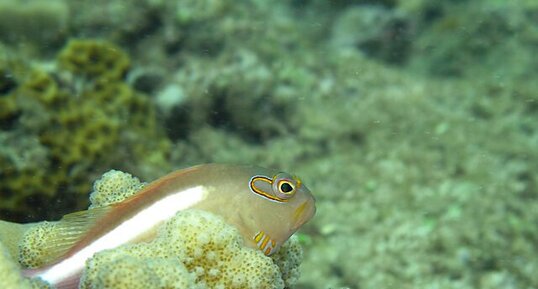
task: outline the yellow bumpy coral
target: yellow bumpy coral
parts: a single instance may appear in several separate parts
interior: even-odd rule
[[[276,260],[266,256],[260,250],[244,247],[240,233],[218,216],[200,210],[188,210],[179,213],[162,227],[156,239],[152,242],[123,246],[113,250],[108,250],[97,254],[87,262],[80,288],[139,288],[192,288],[250,288],[254,289],[291,287],[298,277],[298,267],[302,256],[298,242],[295,238],[290,239],[287,245],[282,248]]]
[[[51,222],[45,221],[39,223],[26,231],[23,237],[21,245],[19,248],[19,262],[26,268],[36,268],[44,265],[51,261],[50,251],[43,250],[43,248],[50,248],[50,241],[55,239],[56,229],[57,222]]]
[[[140,180],[130,174],[116,170],[110,170],[104,174],[101,178],[94,182],[92,193],[90,195],[90,209],[93,208],[106,206],[115,203],[120,202],[134,194],[145,186],[145,183],[140,182]]]
[[[15,261],[11,255],[9,251],[1,241],[0,243],[0,288],[5,289],[51,289],[51,287],[42,281],[38,279],[34,279],[30,280],[23,278],[19,270],[19,265]]]

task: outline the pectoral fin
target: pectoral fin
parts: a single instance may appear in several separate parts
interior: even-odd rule
[[[264,232],[263,231],[259,231],[253,238],[256,243],[257,247],[267,256],[269,256],[276,252],[277,248],[277,243],[268,235]]]

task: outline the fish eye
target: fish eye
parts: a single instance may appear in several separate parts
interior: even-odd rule
[[[292,198],[295,194],[299,186],[299,182],[292,176],[286,173],[279,173],[274,176],[272,181],[273,185],[273,194],[278,198],[285,200]]]
[[[284,194],[289,194],[294,190],[294,186],[288,181],[284,180],[282,181],[280,181],[279,187],[279,191]]]
[[[249,182],[250,191],[256,194],[267,199],[278,202],[286,202],[294,196],[301,184],[300,180],[286,173],[278,173],[271,178],[261,175],[256,175],[251,178]]]

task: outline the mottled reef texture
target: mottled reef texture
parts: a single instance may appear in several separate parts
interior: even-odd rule
[[[274,1],[157,0],[145,1],[68,1],[54,0],[45,10],[37,0],[24,2],[1,0],[0,7],[0,213],[3,218],[17,219],[51,217],[58,207],[71,211],[86,206],[89,181],[111,168],[126,170],[148,181],[171,168],[206,162],[250,163],[298,172],[315,192],[318,202],[318,216],[302,230],[306,256],[297,288],[538,288],[538,230],[538,94],[536,46],[538,42],[537,1],[314,0]],[[87,53],[89,63],[103,63],[105,70],[90,73],[74,58],[64,56],[73,48],[73,53],[100,51],[95,57]],[[107,61],[119,72],[110,79]],[[37,26],[48,33],[35,33]]]

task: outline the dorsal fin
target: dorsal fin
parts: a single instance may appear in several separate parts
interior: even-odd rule
[[[110,211],[111,206],[106,206],[72,213],[65,215],[62,219],[57,222],[45,222],[37,224],[25,234],[23,248],[20,253],[20,261],[28,267],[33,268],[38,267],[55,262],[69,251],[94,225],[100,218]]]

